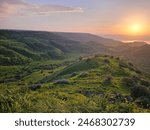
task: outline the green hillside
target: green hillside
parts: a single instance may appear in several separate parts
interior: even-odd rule
[[[70,58],[73,59],[81,56],[99,54],[108,54],[117,56],[121,57],[130,61],[143,71],[150,73],[150,69],[149,68],[150,64],[149,55],[150,49],[150,45],[147,44],[142,42],[135,42],[126,44],[122,42],[100,37],[92,34],[84,33],[67,33],[53,32],[35,31],[31,31],[11,30],[0,30],[0,65],[6,66],[17,65],[22,65],[31,63],[35,61],[50,60],[62,60]]]
[[[150,54],[149,45],[134,46],[130,46],[114,40],[99,37],[91,34],[73,33],[60,33],[36,31],[1,30],[0,31],[0,112],[150,112],[150,84],[149,65],[150,61],[149,58]],[[144,69],[147,73],[140,71]],[[127,59],[128,61],[124,60],[122,59]]]
[[[108,55],[100,56],[97,55],[95,56],[81,58],[78,60],[67,62],[68,61],[60,62],[47,62],[33,65],[32,72],[28,75],[21,79],[19,79],[13,82],[1,83],[0,86],[0,112],[150,112],[150,85],[149,78],[130,63]],[[18,71],[21,71],[18,67]]]
[[[147,73],[150,73],[150,57],[149,59],[150,55],[150,45],[148,44],[144,44],[146,45],[143,45],[135,47],[137,45],[134,45],[134,47],[126,47],[125,46],[118,48],[119,51],[115,53],[115,55],[123,58],[129,61],[130,61],[139,68],[143,71]],[[136,43],[133,43],[133,44],[137,44]],[[133,46],[132,43],[131,43],[132,46]],[[137,42],[138,45],[139,43]]]
[[[73,41],[50,32],[30,31],[4,30],[0,30],[0,65],[19,65],[31,62],[31,61],[35,61],[43,59],[63,59],[67,54],[72,53],[76,53],[76,55],[79,53],[87,53],[89,50],[89,48],[79,42]]]

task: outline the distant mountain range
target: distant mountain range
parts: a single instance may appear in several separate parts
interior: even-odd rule
[[[102,34],[102,36],[107,37],[113,39],[117,39],[123,41],[138,41],[142,42],[142,41],[146,42],[150,44],[150,36],[148,35],[117,35],[113,34],[115,35],[111,34]]]
[[[101,37],[93,34],[85,33],[66,33],[56,32],[58,33],[54,33],[64,37],[72,40],[77,41],[84,43],[91,42],[98,42],[96,43],[102,44],[106,46],[118,46],[123,44],[122,42],[111,39]]]
[[[150,59],[149,61],[150,53],[150,45],[149,45],[144,42],[123,43],[123,42],[105,38],[95,35],[87,33],[72,33],[54,32],[32,31],[7,30],[0,30],[0,65],[11,65],[22,64],[30,62],[33,60],[52,59],[60,59],[65,58],[67,54],[68,55],[73,54],[77,56],[87,55],[102,54],[106,54],[118,56],[123,58],[129,60],[145,71],[149,71],[150,73]]]

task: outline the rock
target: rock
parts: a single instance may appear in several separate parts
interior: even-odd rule
[[[124,96],[124,100],[127,102],[132,102],[133,100],[134,99],[130,96]]]
[[[56,80],[55,79],[54,84],[69,84],[70,83],[69,80],[65,79],[58,79],[60,80]]]
[[[79,90],[78,92],[86,96],[90,96],[94,94],[92,91],[84,90]]]
[[[79,74],[76,72],[75,72],[71,74],[71,77],[73,77]]]
[[[102,91],[101,91],[97,93],[97,95],[102,96],[104,96],[104,92]]]
[[[117,101],[116,100],[115,98],[109,98],[108,102],[109,100],[109,103],[113,104]]]
[[[86,77],[90,74],[87,72],[84,72],[80,73],[78,77]]]

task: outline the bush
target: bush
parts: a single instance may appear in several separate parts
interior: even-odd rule
[[[141,97],[139,98],[135,101],[137,104],[139,106],[146,109],[150,109],[150,99],[146,97]]]
[[[134,81],[135,82],[137,82],[141,80],[141,78],[139,76],[135,75],[133,75],[132,78]]]
[[[105,59],[102,61],[106,64],[109,64],[111,62],[107,59]]]
[[[119,63],[119,67],[122,68],[128,68],[128,66],[124,61],[120,61]]]
[[[33,84],[35,85],[30,85],[29,88],[34,91],[36,91],[36,90],[41,88],[42,85],[40,84]]]
[[[126,78],[122,78],[122,82],[124,86],[125,84],[125,86],[133,88],[134,87],[136,83],[135,82],[132,78],[124,77]]]
[[[134,66],[130,61],[128,64],[133,67]]]
[[[117,58],[115,59],[119,61],[121,59],[119,57],[115,57]]]
[[[144,86],[136,86],[138,87],[134,87],[132,90],[131,96],[132,95],[134,98],[143,97],[141,96],[150,97],[150,89]]]
[[[13,103],[13,99],[12,98],[8,96],[0,95],[0,112],[5,112],[3,113],[8,112],[12,112]]]
[[[150,82],[149,82],[145,80],[141,80],[141,85],[148,86],[146,87],[150,86]]]
[[[80,61],[83,60],[83,57],[80,56],[79,59]]]
[[[91,60],[91,58],[87,58],[86,61],[86,62],[90,62]]]
[[[134,71],[138,74],[142,74],[143,73],[139,70],[137,69]]]
[[[112,76],[109,76],[105,77],[105,78],[102,83],[105,84],[111,84],[112,82],[111,83],[112,79]]]
[[[89,90],[79,90],[78,93],[80,93],[84,95],[85,96],[89,96],[94,95],[94,92],[93,92]]]

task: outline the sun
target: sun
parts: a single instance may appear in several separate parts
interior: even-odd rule
[[[129,26],[129,30],[130,34],[135,35],[141,34],[143,31],[143,26],[141,24],[135,23],[136,24],[132,24]]]
[[[118,30],[115,31],[119,32],[120,30],[120,33],[124,34],[122,35],[135,36],[141,36],[148,35],[150,30],[149,24],[149,20],[148,20],[146,15],[140,14],[136,14],[128,16],[124,17],[121,21],[120,20],[118,26]]]
[[[139,33],[140,32],[142,28],[141,25],[137,24],[133,24],[131,27],[131,31],[134,33]]]

